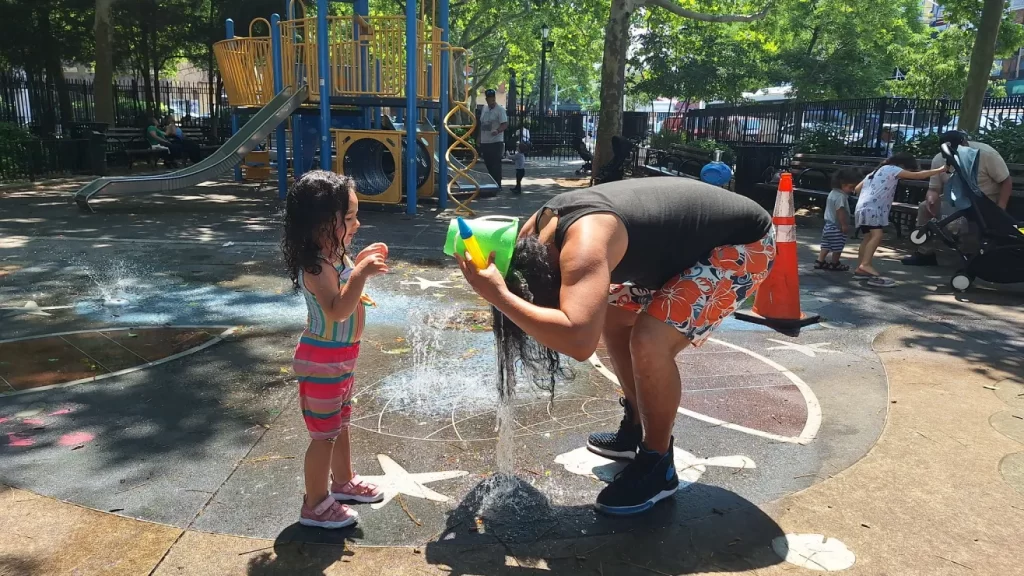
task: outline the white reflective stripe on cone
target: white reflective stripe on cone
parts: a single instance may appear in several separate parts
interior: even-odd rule
[[[773,216],[779,216],[790,217],[794,216],[794,203],[793,194],[790,192],[778,192],[777,197],[776,204],[775,204]]]
[[[776,243],[787,242],[791,242],[795,243],[796,241],[795,225],[789,224],[784,225],[776,225]]]

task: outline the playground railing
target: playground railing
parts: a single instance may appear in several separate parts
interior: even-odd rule
[[[405,91],[405,25],[403,16],[342,16],[328,18],[331,96],[361,96],[402,97]],[[319,73],[317,58],[316,18],[301,18],[281,22],[282,56],[284,63],[284,85],[291,86],[305,82],[310,88],[310,99],[317,102],[320,98]],[[422,21],[418,21],[417,30],[419,69],[417,96],[435,100],[439,94],[441,52],[440,29],[428,26]]]
[[[229,103],[233,106],[263,106],[274,97],[271,46],[270,37],[237,37],[232,39],[223,40],[214,44],[214,52],[223,80]]]

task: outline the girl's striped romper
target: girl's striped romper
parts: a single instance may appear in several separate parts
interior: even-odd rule
[[[359,344],[365,321],[365,309],[362,301],[351,316],[342,322],[334,322],[327,319],[323,309],[304,283],[304,271],[300,271],[299,281],[307,308],[307,327],[301,336],[294,355],[293,368],[298,380],[300,403],[306,425],[312,440],[334,439],[343,429],[348,428],[351,417],[351,404],[354,388],[354,373],[359,350]],[[346,284],[352,272],[351,263],[347,262],[335,267],[339,275],[339,287]]]

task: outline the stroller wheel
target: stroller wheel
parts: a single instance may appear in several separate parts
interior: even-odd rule
[[[913,244],[919,246],[925,244],[929,240],[931,235],[931,231],[926,228],[919,228],[912,231],[910,235],[910,239]]]
[[[953,290],[959,292],[963,292],[969,289],[975,278],[973,274],[967,274],[964,270],[960,270],[950,279],[950,285]]]

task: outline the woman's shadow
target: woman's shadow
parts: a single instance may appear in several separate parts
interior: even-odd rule
[[[449,567],[451,574],[525,575],[570,574],[635,574],[749,571],[783,562],[772,550],[772,540],[784,535],[780,527],[753,503],[728,490],[704,484],[694,484],[640,516],[615,517],[599,514],[590,506],[557,506],[528,482],[513,476],[487,478],[471,490],[449,517],[439,539],[425,546],[427,563]]]

